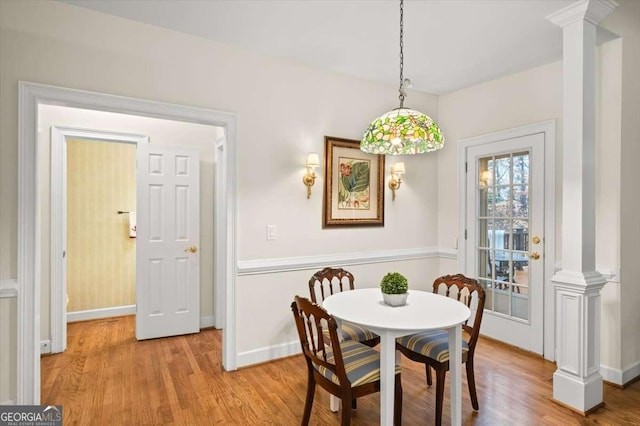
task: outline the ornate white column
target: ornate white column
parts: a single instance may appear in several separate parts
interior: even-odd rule
[[[599,371],[600,361],[600,292],[606,281],[595,269],[595,53],[597,24],[618,5],[613,0],[582,0],[548,16],[548,20],[563,28],[563,127],[562,258],[562,268],[552,279],[555,286],[556,318],[556,355],[557,369],[553,377],[553,398],[558,402],[584,414],[603,405],[603,382]]]

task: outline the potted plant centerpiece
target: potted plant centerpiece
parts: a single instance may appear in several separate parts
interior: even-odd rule
[[[401,273],[393,272],[385,275],[382,280],[380,285],[383,297],[385,303],[391,306],[401,306],[406,304],[408,293],[408,280]]]

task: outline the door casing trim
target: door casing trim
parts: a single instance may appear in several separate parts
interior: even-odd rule
[[[222,264],[215,267],[223,269],[225,302],[222,359],[224,368],[229,371],[237,369],[237,358],[235,328],[236,302],[236,182],[235,178],[236,158],[236,118],[234,114],[207,109],[159,102],[20,81],[18,87],[18,192],[17,267],[17,405],[40,404],[40,329],[41,243],[40,228],[37,218],[38,206],[38,104],[49,104],[190,122],[224,127],[226,135],[226,146],[223,163],[226,188],[221,192],[226,214],[225,218],[227,230],[223,241],[215,241],[215,250],[223,249],[226,255]]]
[[[490,133],[460,140],[458,144],[458,233],[460,243],[458,249],[458,270],[465,271],[467,241],[464,237],[466,226],[466,211],[467,207],[466,190],[466,163],[467,150],[471,147],[515,138],[540,133],[544,134],[544,185],[545,189],[544,210],[544,234],[545,250],[543,314],[543,354],[544,358],[551,361],[555,361],[555,306],[554,289],[551,279],[555,272],[555,238],[556,192],[555,188],[556,152],[556,120],[548,120],[518,127]]]
[[[66,257],[61,254],[66,250],[67,228],[67,211],[66,207],[67,193],[67,172],[66,145],[67,139],[72,138],[104,142],[137,144],[142,143],[149,143],[149,137],[144,135],[53,125],[51,131],[51,183],[50,232],[51,236],[50,261],[51,266],[50,313],[50,325],[51,329],[50,348],[50,353],[59,353],[66,350],[67,336],[67,316],[65,296],[67,292],[66,277]]]

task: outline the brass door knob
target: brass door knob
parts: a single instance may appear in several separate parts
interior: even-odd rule
[[[193,246],[191,246],[184,250],[185,252],[196,253],[197,251],[197,247]]]
[[[540,254],[537,252],[533,252],[528,256],[532,259],[537,260],[540,258]]]
[[[541,240],[540,237],[536,236],[535,235],[532,239],[533,244],[539,244]]]

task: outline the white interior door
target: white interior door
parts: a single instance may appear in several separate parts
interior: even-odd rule
[[[137,301],[136,336],[138,340],[199,332],[199,173],[199,152],[191,148],[166,146],[153,144],[139,144],[137,148],[137,188],[136,297]]]
[[[467,171],[466,176],[466,216],[465,273],[476,277],[486,290],[486,301],[481,333],[508,343],[539,354],[543,354],[544,256],[544,134],[537,133],[469,147],[466,152]]]

